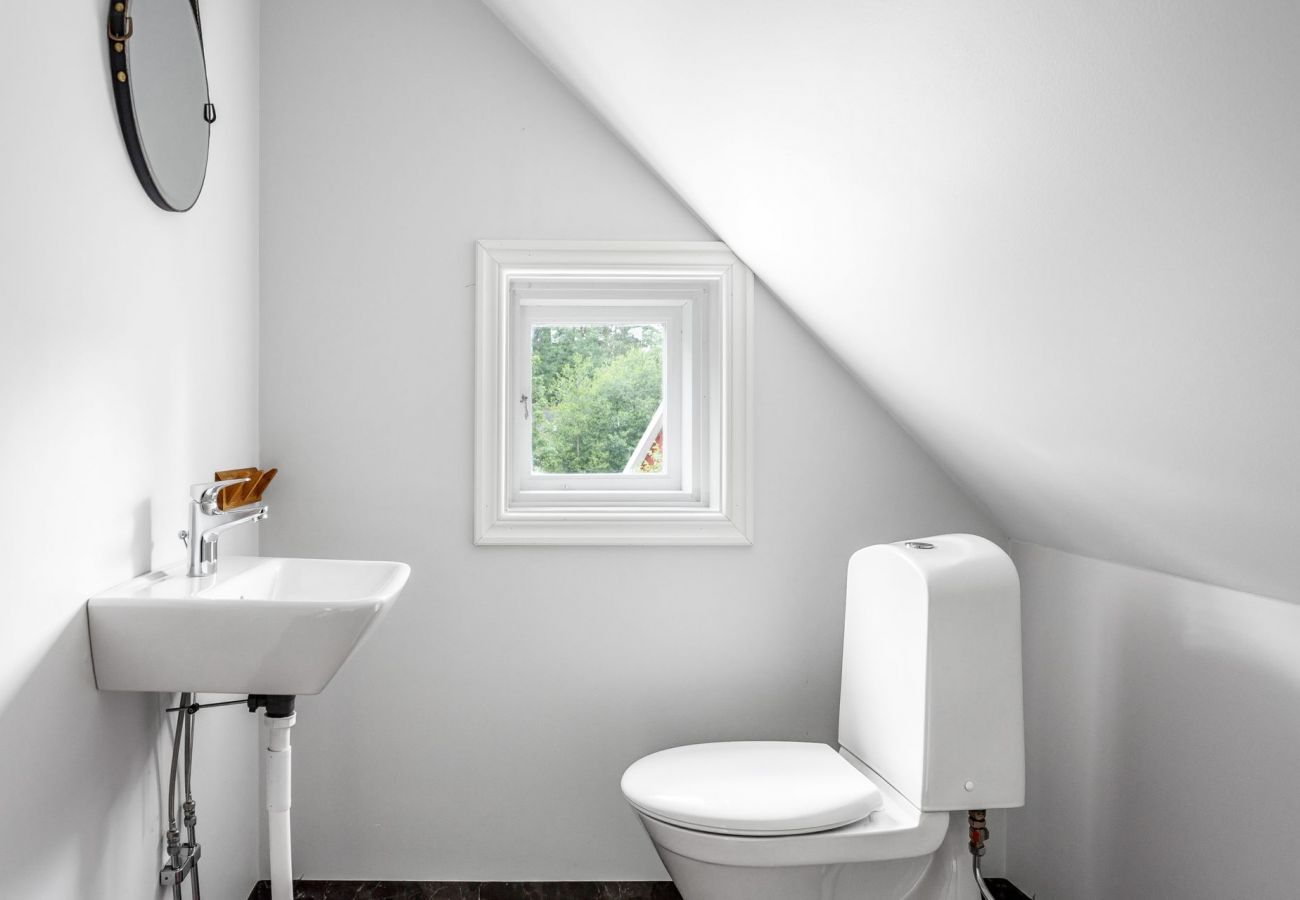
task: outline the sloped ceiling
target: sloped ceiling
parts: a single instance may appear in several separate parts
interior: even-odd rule
[[[1277,597],[1300,600],[1300,4],[1289,2],[932,2],[668,0],[487,0],[496,13],[643,157],[1018,538]]]

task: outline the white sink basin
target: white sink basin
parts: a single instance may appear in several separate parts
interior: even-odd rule
[[[100,690],[127,691],[302,695],[320,693],[399,594],[409,575],[409,565],[393,562],[244,557],[222,557],[216,574],[190,579],[184,564],[137,578],[90,598],[87,607],[96,684]]]

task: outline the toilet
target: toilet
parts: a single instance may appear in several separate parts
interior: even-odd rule
[[[838,745],[779,741],[702,743],[663,750],[640,759],[626,770],[621,785],[684,900],[937,900],[978,895],[963,842],[946,839],[951,811],[1021,807],[1024,799],[1024,759],[1018,575],[1011,560],[995,543],[974,535],[954,534],[868,547],[852,555],[848,568]]]

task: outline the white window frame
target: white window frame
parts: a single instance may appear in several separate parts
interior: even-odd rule
[[[751,429],[752,273],[724,244],[712,242],[479,241],[477,248],[477,324],[474,535],[476,544],[540,544],[747,545],[752,543]],[[559,475],[534,473],[531,468],[532,425],[521,397],[531,395],[531,336],[534,325],[566,322],[660,324],[665,333],[665,471],[657,474],[626,471],[607,475]]]

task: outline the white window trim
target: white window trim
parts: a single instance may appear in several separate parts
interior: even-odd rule
[[[480,241],[477,248],[477,323],[474,534],[476,544],[705,545],[747,545],[752,543],[752,398],[751,386],[753,274],[724,244],[711,242]],[[518,405],[516,365],[509,356],[522,319],[515,297],[527,296],[528,302],[546,304],[548,292],[562,308],[582,295],[573,285],[585,279],[596,285],[621,280],[634,283],[681,281],[684,294],[696,294],[699,285],[705,285],[703,318],[708,334],[693,337],[691,344],[706,340],[711,353],[699,389],[708,406],[703,425],[695,424],[702,458],[684,461],[689,492],[673,489],[634,492],[520,491],[509,425]],[[548,290],[548,283],[564,283],[563,289]]]

